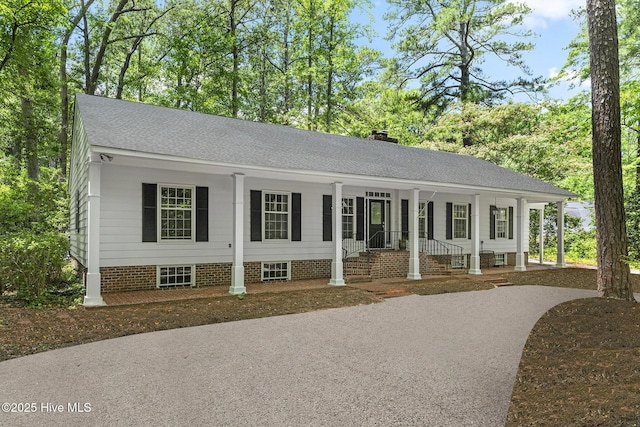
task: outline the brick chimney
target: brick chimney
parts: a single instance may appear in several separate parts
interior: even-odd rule
[[[388,136],[388,131],[384,130],[378,131],[374,129],[368,139],[375,140],[384,141],[393,143],[397,144],[398,143],[398,139],[396,138],[392,138]]]

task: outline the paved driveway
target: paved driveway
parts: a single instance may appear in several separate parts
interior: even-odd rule
[[[525,286],[427,297],[413,296],[391,299],[380,304],[142,334],[47,352],[0,363],[0,402],[16,403],[13,409],[35,408],[36,414],[0,413],[0,425],[134,425],[325,426],[369,425],[452,426],[496,426],[503,425],[522,349],[532,327],[544,312],[562,301],[595,295],[594,291]]]

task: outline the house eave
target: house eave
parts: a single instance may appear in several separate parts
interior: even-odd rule
[[[573,193],[569,192],[565,195],[479,186],[474,186],[452,183],[412,180],[391,177],[369,176],[353,174],[297,169],[283,169],[265,166],[225,163],[187,157],[178,157],[171,155],[134,151],[117,148],[90,145],[91,152],[108,155],[112,159],[105,157],[107,162],[120,165],[142,167],[155,167],[160,166],[165,169],[206,173],[211,173],[211,168],[216,168],[216,174],[227,174],[242,173],[246,175],[261,178],[284,179],[303,179],[307,182],[330,184],[334,182],[341,182],[345,185],[406,190],[417,188],[421,190],[470,195],[479,194],[489,194],[504,197],[524,198],[533,202],[554,202],[561,201],[577,196]],[[140,161],[148,162],[146,164],[135,163]]]

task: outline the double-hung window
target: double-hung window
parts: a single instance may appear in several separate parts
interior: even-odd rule
[[[467,238],[468,222],[468,204],[453,204],[453,238],[459,239]]]
[[[354,198],[342,198],[342,239],[350,239],[355,238],[354,217],[355,210],[354,209]]]
[[[189,186],[159,185],[160,207],[160,241],[192,241],[194,233],[194,188]]]
[[[264,192],[263,207],[264,205],[264,240],[285,240],[289,239],[289,227],[290,205],[290,193]]]
[[[419,202],[418,207],[418,232],[420,238],[427,238],[427,202]]]
[[[494,212],[495,218],[495,238],[508,238],[508,214],[507,208],[496,208]]]

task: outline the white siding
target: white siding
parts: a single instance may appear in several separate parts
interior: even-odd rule
[[[510,252],[516,252],[516,235],[517,231],[516,216],[516,199],[501,199],[482,197],[480,199],[480,240],[483,242],[481,246],[482,250],[491,250],[497,253]],[[461,204],[468,204],[472,201],[469,196],[439,193],[432,196],[432,193],[422,192],[420,200],[424,202],[433,201],[434,205],[434,239],[460,246],[463,248],[463,253],[471,253],[471,239],[458,239],[446,240],[446,203]],[[514,222],[513,226],[514,238],[490,239],[490,219],[489,210],[491,205],[495,205],[499,207],[513,207]],[[528,248],[528,211],[525,218],[525,248]],[[408,198],[408,194],[401,193],[401,198]]]
[[[232,195],[233,181],[230,175],[199,173],[117,165],[116,160],[102,164],[101,213],[101,266],[116,266],[213,263],[232,263],[233,200]],[[331,185],[278,180],[259,179],[249,176],[245,178],[244,195],[244,262],[301,260],[310,259],[328,259],[332,257],[332,244],[322,240],[323,217],[322,212],[323,195],[331,193]],[[142,242],[142,183],[161,183],[209,187],[209,242],[154,243]],[[301,193],[302,221],[302,238],[301,242],[287,241],[283,242],[250,241],[250,190]],[[480,238],[483,242],[482,249],[499,253],[516,251],[516,200],[481,197],[480,208]],[[471,239],[446,240],[446,202],[468,204],[472,198],[468,196],[423,191],[420,195],[420,201],[434,201],[434,239],[461,246],[464,253],[471,253]],[[489,239],[489,206],[514,207],[514,239]],[[392,202],[391,231],[399,231],[400,200],[408,197],[407,191],[389,191],[395,198]],[[345,196],[363,197],[369,189],[358,187],[345,187]],[[77,248],[82,245],[82,235],[78,234],[75,238]],[[528,226],[525,232],[525,248],[528,247]],[[76,166],[73,173],[85,170]],[[74,212],[72,208],[72,229]],[[528,211],[525,220],[528,225]],[[86,220],[82,218],[83,226]]]
[[[231,177],[219,175],[209,175],[144,168],[132,168],[104,163],[102,167],[101,230],[101,266],[116,266],[207,263],[216,262],[231,262],[231,250],[229,246],[232,234],[231,199]],[[209,242],[142,242],[142,183],[160,183],[205,186],[209,188]]]
[[[87,223],[87,193],[89,145],[82,118],[79,112],[76,112],[74,120],[73,138],[71,152],[69,177],[70,213],[70,254],[83,265],[86,266],[87,248],[87,237],[86,233]],[[78,220],[79,227],[79,231],[76,226]],[[79,210],[79,218],[76,217]],[[78,200],[78,193],[80,196]]]
[[[136,169],[104,163],[102,167],[101,230],[101,266],[214,263],[232,261],[232,186],[232,177],[224,175],[211,175],[143,168]],[[258,180],[247,178],[245,183],[244,220],[245,262],[331,258],[331,243],[322,241],[322,195],[330,193],[330,186],[278,181]],[[142,183],[161,183],[205,186],[209,188],[209,241],[172,243],[160,242],[142,242]],[[250,190],[297,192],[302,193],[302,242],[250,242]]]
[[[244,201],[245,211],[244,219],[245,231],[245,261],[273,261],[319,259],[328,259],[332,257],[331,242],[324,242],[322,234],[322,205],[323,195],[331,193],[331,186],[315,184],[274,180],[258,180],[247,177],[245,184],[245,197]],[[271,242],[267,241],[255,242],[250,241],[250,190],[273,191],[301,193],[302,225],[302,240],[298,242]]]

